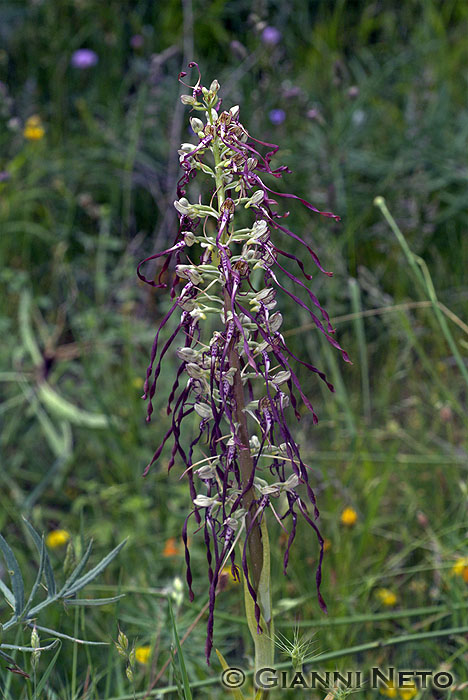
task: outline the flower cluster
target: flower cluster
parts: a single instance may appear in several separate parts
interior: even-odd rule
[[[291,359],[317,374],[334,391],[323,372],[293,354],[281,332],[283,316],[276,308],[278,291],[284,293],[308,313],[321,334],[350,361],[336,340],[329,317],[307,284],[312,278],[302,262],[307,253],[320,271],[328,275],[308,243],[286,227],[273,197],[297,199],[313,212],[338,219],[334,214],[322,212],[295,195],[276,192],[264,183],[265,176],[280,178],[289,169],[284,166],[272,169],[271,162],[279,147],[253,138],[239,120],[239,106],[222,111],[218,83],[215,79],[209,89],[201,86],[199,78],[191,93],[180,99],[203,117],[193,116],[190,121],[197,143],[183,143],[179,152],[183,174],[178,184],[178,198],[174,203],[180,223],[173,245],[141,262],[137,270],[140,279],[156,288],[167,287],[166,274],[173,265],[176,273],[170,286],[171,306],[157,328],[142,397],[148,400],[147,420],[150,421],[161,364],[178,336],[184,341],[175,351],[180,363],[166,409],[172,417],[170,426],[144,473],[158,460],[166,443],[173,442],[168,469],[182,462],[189,482],[193,508],[183,527],[189,591],[193,598],[187,523],[192,515],[203,530],[207,550],[210,602],[206,653],[209,660],[212,643],[214,606],[218,579],[228,561],[237,579],[236,542],[243,541],[242,570],[255,607],[258,629],[261,633],[257,595],[261,564],[261,522],[268,508],[288,536],[283,565],[286,569],[300,514],[317,534],[319,550],[316,579],[319,604],[326,609],[319,591],[324,542],[316,524],[318,512],[308,472],[285,416],[289,406],[299,420],[298,396],[317,421],[314,409],[292,367]],[[186,187],[199,172],[214,181],[211,198],[207,204],[189,202]],[[190,441],[182,431],[183,419],[195,413],[200,418],[198,434]],[[147,279],[141,269],[146,262],[164,257],[158,280]],[[292,238],[305,252],[297,256],[281,248],[276,238],[282,235]],[[308,304],[290,290],[292,281],[308,299]],[[160,336],[168,324],[173,330],[163,343]],[[296,276],[288,268],[292,263],[300,270]],[[305,494],[312,505],[312,513],[301,494]],[[196,448],[205,456],[202,460],[195,456]],[[246,224],[239,228],[236,219]]]

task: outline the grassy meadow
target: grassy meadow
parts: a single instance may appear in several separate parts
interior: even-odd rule
[[[325,371],[337,390],[332,395],[302,366],[297,371],[320,419],[316,427],[307,413],[292,428],[311,472],[326,549],[322,589],[329,615],[321,613],[315,594],[316,541],[301,523],[285,578],[281,572],[285,541],[278,524],[270,522],[278,665],[289,672],[299,643],[305,670],[422,669],[453,674],[450,688],[358,689],[352,697],[452,700],[468,697],[468,532],[467,507],[468,289],[468,157],[468,4],[461,0],[324,0],[184,1],[4,0],[0,5],[0,506],[0,620],[4,626],[0,647],[0,699],[5,700],[131,700],[135,698],[190,697],[184,685],[185,671],[195,698],[233,697],[220,683],[221,667],[214,653],[209,668],[204,657],[208,588],[203,534],[191,531],[195,602],[188,600],[181,529],[192,503],[178,463],[167,475],[168,448],[145,479],[141,474],[169,425],[165,407],[177,366],[175,355],[167,358],[149,425],[141,392],[155,330],[170,305],[168,293],[141,285],[135,273],[138,261],[171,245],[178,227],[175,209],[179,143],[193,139],[177,76],[190,60],[199,62],[205,85],[218,78],[225,107],[240,104],[241,120],[256,138],[281,145],[274,165],[287,164],[293,172],[272,184],[342,216],[340,223],[317,216],[291,200],[289,227],[308,240],[333,278],[315,272],[311,287],[329,313],[353,365],[345,364],[285,294],[280,300],[284,333],[295,354]],[[214,644],[232,666],[251,671],[253,650],[244,614],[242,586],[226,575],[216,605]],[[53,569],[58,594],[36,614],[38,641],[22,618],[8,625],[21,593],[20,570],[27,599],[41,566],[34,606],[51,594]],[[94,547],[85,566],[59,595],[92,539]],[[344,698],[347,692],[318,689],[303,696]],[[169,600],[183,651],[175,656]],[[272,691],[268,697],[296,698],[297,690]],[[26,524],[45,537],[45,548]]]

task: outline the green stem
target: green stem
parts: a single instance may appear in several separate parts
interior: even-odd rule
[[[420,285],[427,293],[434,309],[434,313],[444,336],[453,354],[454,358],[467,385],[468,385],[468,371],[463,360],[443,314],[440,309],[439,304],[430,274],[424,261],[412,252],[402,233],[387,207],[383,197],[379,196],[375,198],[374,203],[380,210],[394,233],[406,257],[416,279]]]
[[[238,449],[241,486],[245,492],[241,501],[246,512],[246,527],[249,532],[247,541],[252,585],[258,595],[258,603],[262,613],[262,634],[258,634],[253,602],[244,581],[246,614],[255,649],[255,669],[271,666],[274,658],[273,631],[273,623],[271,613],[270,554],[265,517],[264,515],[261,524],[254,522],[256,507],[256,493],[253,485],[245,490],[251,479],[254,469],[254,465],[250,450],[249,435],[245,410],[245,397],[241,374],[240,359],[234,336],[228,348],[229,365],[236,369],[233,380],[234,405],[233,410],[234,422],[238,425],[237,432],[240,443]],[[225,194],[222,170],[220,166],[220,147],[216,135],[211,143],[214,160],[217,199],[219,211],[225,200]],[[224,307],[226,322],[231,309],[231,300],[225,287],[224,292]],[[207,111],[208,120],[212,124],[211,112]],[[260,698],[267,698],[267,692],[262,691]]]
[[[468,632],[468,626],[457,627],[421,633],[411,634],[387,638],[351,647],[343,648],[339,650],[318,655],[304,660],[304,664],[314,663],[314,669],[326,661],[333,659],[355,655],[367,651],[409,643],[419,642],[426,639],[436,639],[448,636],[461,635],[466,635]],[[191,689],[205,688],[209,686],[219,684],[219,677],[216,677],[193,682],[191,685]],[[163,696],[177,691],[177,686],[172,685],[157,690],[158,696]],[[285,670],[291,668],[291,661],[275,664],[275,670]],[[132,700],[132,696],[128,695],[121,695],[107,699],[109,700]],[[136,694],[138,698],[148,697],[147,691]],[[252,674],[252,671],[247,671],[245,675],[249,678]]]

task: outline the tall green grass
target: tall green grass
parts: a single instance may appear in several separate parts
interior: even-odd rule
[[[326,620],[319,613],[310,581],[317,554],[301,529],[286,579],[280,574],[283,543],[279,529],[271,538],[280,631],[293,639],[295,626],[314,633],[315,666],[332,670],[375,665],[451,669],[460,685],[466,681],[467,583],[451,569],[466,554],[466,371],[467,335],[466,148],[468,117],[465,109],[468,11],[464,2],[346,2],[238,3],[192,3],[161,3],[75,2],[4,2],[0,11],[2,101],[0,105],[0,170],[10,174],[0,185],[0,329],[3,335],[0,350],[0,529],[25,573],[31,570],[31,555],[24,543],[20,516],[25,513],[39,532],[62,528],[72,533],[77,552],[91,536],[101,554],[129,535],[131,541],[94,586],[92,595],[127,595],[116,604],[75,613],[52,608],[44,625],[76,639],[115,642],[121,628],[133,646],[152,648],[149,663],[134,663],[135,697],[143,697],[167,661],[167,668],[151,694],[191,681],[193,697],[225,697],[219,682],[220,666],[204,666],[205,554],[196,537],[193,542],[196,601],[190,606],[185,591],[183,554],[163,556],[168,539],[178,538],[190,498],[176,468],[166,476],[167,454],[145,481],[140,476],[168,420],[158,399],[152,425],[146,426],[140,394],[154,328],[169,303],[163,291],[149,294],[136,282],[136,262],[171,240],[178,143],[192,138],[179,124],[177,75],[184,60],[198,59],[206,79],[218,77],[227,102],[240,104],[253,132],[283,144],[282,158],[293,170],[282,185],[343,216],[339,225],[314,219],[297,207],[291,208],[290,225],[313,242],[325,267],[335,272],[330,284],[316,275],[312,287],[334,316],[340,341],[355,363],[345,367],[285,298],[285,327],[294,351],[327,371],[337,390],[333,396],[300,371],[321,421],[314,428],[305,414],[295,432],[315,476],[323,534],[329,540],[323,588],[330,613]],[[105,654],[64,639],[58,657],[43,652],[38,665],[36,695],[61,700],[132,699],[134,691],[113,644]],[[214,641],[229,663],[249,669],[252,663],[239,586],[231,582],[220,595]],[[0,666],[4,699],[34,698],[34,685]],[[85,45],[99,54],[99,65],[85,73],[71,70],[70,53]],[[39,113],[47,132],[40,142],[25,142],[21,132],[26,117]],[[281,42],[272,48],[261,43],[261,20],[282,30]],[[171,599],[184,664],[179,667],[167,601]],[[401,239],[372,202],[383,195]],[[359,515],[354,527],[342,526],[339,516],[347,505]],[[397,605],[386,609],[377,593],[383,587],[397,594]],[[16,637],[4,636],[3,643],[26,645],[30,633],[19,628]],[[267,114],[278,107],[286,111],[285,123],[273,127]],[[64,565],[64,549],[49,552],[55,568]],[[144,37],[142,49],[131,49],[130,40],[136,33]],[[9,608],[1,603],[1,622],[8,620]],[[161,394],[172,384],[168,368]],[[16,659],[30,672],[29,658]]]

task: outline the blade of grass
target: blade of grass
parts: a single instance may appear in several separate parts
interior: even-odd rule
[[[352,278],[348,281],[351,293],[351,300],[353,311],[355,315],[354,323],[359,352],[359,362],[361,373],[361,378],[362,394],[364,414],[369,423],[371,419],[371,399],[369,375],[369,370],[367,349],[365,335],[365,329],[362,314],[361,297],[358,281]]]
[[[374,203],[380,210],[394,233],[404,253],[416,280],[429,297],[433,307],[435,315],[444,336],[454,356],[456,362],[465,381],[468,387],[468,370],[461,356],[457,346],[443,315],[439,308],[435,290],[429,272],[425,263],[420,257],[413,254],[404,236],[387,208],[384,198],[380,196],[375,198]]]
[[[182,678],[185,698],[185,700],[192,700],[192,696],[190,688],[190,685],[186,669],[185,662],[179,639],[174,616],[170,597],[167,598],[170,617],[173,630],[177,653],[177,657]]]

